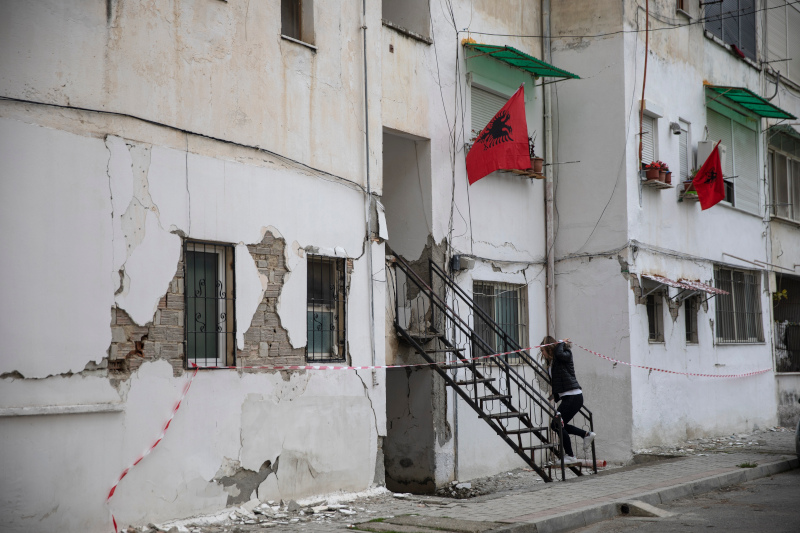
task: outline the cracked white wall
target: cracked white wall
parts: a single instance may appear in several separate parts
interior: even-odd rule
[[[3,234],[5,248],[4,289],[11,296],[4,311],[3,331],[13,349],[4,350],[2,372],[20,372],[26,379],[78,371],[105,358],[110,341],[109,311],[115,302],[142,325],[152,320],[157,305],[175,271],[180,251],[180,232],[197,239],[236,243],[237,313],[241,338],[270,281],[258,273],[245,244],[258,243],[267,230],[284,237],[290,272],[281,294],[280,313],[296,347],[305,346],[306,310],[305,247],[354,260],[348,297],[348,344],[354,365],[371,365],[366,253],[373,253],[375,265],[383,259],[383,246],[364,247],[364,196],[359,189],[271,165],[257,166],[196,154],[177,150],[114,137],[88,137],[5,119],[0,122],[3,142],[4,224],[17,229]],[[265,461],[281,456],[278,473],[267,478],[264,493],[286,499],[340,490],[361,491],[373,484],[378,435],[386,435],[382,372],[296,373],[288,383],[303,382],[293,395],[286,392],[281,374],[201,373],[159,449],[125,478],[112,504],[120,522],[139,523],[194,514],[224,507],[229,495],[214,478],[228,457],[256,470]],[[174,378],[168,362],[146,363],[117,391],[104,378],[54,377],[39,381],[5,379],[1,394],[3,407],[80,404],[123,404],[125,413],[72,415],[73,424],[58,416],[50,439],[36,433],[50,417],[39,417],[29,430],[20,419],[2,419],[4,448],[0,461],[20,484],[5,485],[2,496],[11,529],[30,530],[22,516],[33,516],[45,526],[91,531],[106,523],[101,501],[110,481],[157,435],[186,378]],[[53,463],[79,464],[101,453],[106,459],[85,466],[79,476],[32,476],[17,469],[34,462],[37,455],[49,455]],[[86,505],[64,505],[58,494],[97,494]],[[18,156],[35,151],[47,145],[49,158]],[[249,404],[258,404],[263,420],[253,421]],[[385,308],[382,291],[376,291],[376,310]],[[383,338],[383,320],[376,320],[376,335]],[[377,347],[377,365],[384,361],[382,342]],[[269,444],[274,435],[282,435],[278,449]],[[113,435],[96,443],[88,435]],[[52,451],[53,438],[64,443],[57,452]],[[53,390],[44,386],[54,380],[61,384]],[[112,454],[102,443],[112,443]]]

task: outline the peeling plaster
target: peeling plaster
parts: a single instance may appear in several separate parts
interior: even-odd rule
[[[244,350],[244,335],[251,323],[253,316],[261,302],[267,289],[269,281],[268,277],[260,273],[246,245],[239,243],[235,248],[236,312],[237,321],[241,326],[237,328],[237,346],[239,350]]]

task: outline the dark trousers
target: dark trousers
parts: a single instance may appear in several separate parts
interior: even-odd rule
[[[563,426],[562,440],[565,454],[570,456],[574,456],[570,440],[569,435],[575,435],[582,438],[588,435],[587,431],[568,424],[568,423],[579,411],[583,405],[583,394],[563,396],[557,410],[561,415]],[[554,420],[551,425],[552,429],[557,432],[558,430],[556,421]]]

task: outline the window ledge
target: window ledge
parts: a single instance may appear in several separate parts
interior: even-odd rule
[[[676,13],[685,17],[689,20],[693,20],[690,14],[684,10],[679,8],[677,10],[676,8]]]
[[[718,205],[726,207],[726,208],[734,210],[743,214],[758,218],[758,219],[763,220],[762,216],[758,214],[750,212],[735,206],[724,200],[721,200]]]
[[[317,52],[317,47],[311,44],[291,37],[281,34],[280,37],[285,40],[295,43],[310,49],[314,51],[315,52]]]
[[[800,221],[795,220],[775,215],[770,215],[770,221],[778,222],[790,225],[797,227],[800,227]]]
[[[716,43],[724,48],[734,57],[739,60],[743,61],[756,70],[761,71],[762,69],[760,65],[753,60],[747,57],[742,58],[734,55],[730,47],[730,45],[717,37],[709,31],[704,29],[704,33],[706,38]]]
[[[665,345],[665,341],[661,340],[654,340],[648,339],[648,343],[651,344],[656,344]]]
[[[382,25],[386,27],[390,28],[403,35],[417,41],[424,43],[428,45],[432,45],[433,43],[432,39],[426,37],[420,34],[407,29],[400,26],[384,19],[382,21]]]
[[[715,347],[726,346],[733,346],[754,345],[765,345],[766,343],[765,341],[745,342],[723,342],[715,341]]]
[[[100,403],[96,404],[68,405],[56,406],[58,405],[23,407],[10,407],[0,408],[0,417],[38,416],[45,415],[84,414],[101,413],[112,413],[123,412],[124,408],[122,403]]]
[[[776,375],[783,376],[800,376],[800,372],[794,371],[786,372],[776,371],[774,372]]]

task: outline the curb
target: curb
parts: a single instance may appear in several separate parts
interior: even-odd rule
[[[583,527],[621,515],[618,507],[629,500],[639,500],[652,505],[665,504],[676,499],[692,496],[696,496],[725,487],[773,475],[800,467],[800,461],[797,457],[768,463],[749,469],[741,469],[663,488],[607,503],[598,504],[546,517],[530,522],[518,523],[491,530],[491,533],[559,533]]]

